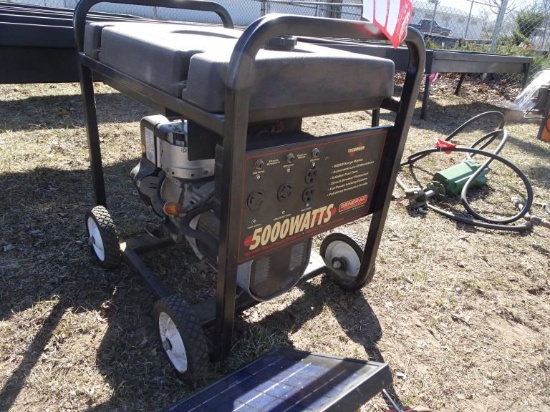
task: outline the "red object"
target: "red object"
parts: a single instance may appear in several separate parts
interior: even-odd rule
[[[399,46],[406,36],[407,28],[412,16],[412,4],[411,0],[363,0],[363,18],[375,24],[386,36],[395,49]]]
[[[455,148],[456,146],[456,145],[447,141],[440,139],[438,139],[435,146],[436,146],[437,149],[451,148]],[[447,154],[451,154],[453,152],[449,151],[443,151]]]

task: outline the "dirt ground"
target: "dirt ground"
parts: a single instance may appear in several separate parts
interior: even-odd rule
[[[316,277],[280,297],[247,310],[236,319],[234,346],[228,359],[212,366],[211,381],[276,347],[289,347],[336,356],[387,362],[394,378],[389,391],[401,405],[426,407],[436,411],[550,411],[550,229],[538,226],[521,232],[497,231],[460,224],[433,211],[412,210],[402,190],[396,187],[379,250],[375,279],[358,293],[344,293],[325,276]],[[111,272],[98,267],[87,244],[83,215],[93,204],[86,138],[78,85],[0,85],[0,248],[0,411],[158,411],[195,390],[175,376],[160,346],[152,317],[153,297],[127,266]],[[110,210],[122,237],[141,232],[158,221],[140,201],[128,175],[140,156],[138,120],[150,111],[99,83],[97,99]],[[405,154],[428,148],[472,116],[496,108],[493,102],[503,98],[498,86],[472,82],[463,84],[463,97],[453,96],[449,88],[456,79],[435,82],[428,120],[420,121],[418,105]],[[534,188],[533,215],[550,218],[542,206],[550,201],[550,144],[536,140],[537,124],[508,124],[509,140],[501,154],[523,170]],[[151,254],[147,261],[157,275],[177,292],[194,299],[211,294],[215,275],[206,263],[198,261],[186,244]],[[514,213],[509,195],[524,196],[523,186],[503,168],[494,165],[486,186],[475,193],[474,205],[496,215]],[[369,114],[360,112],[306,120],[305,129],[318,135],[369,126]],[[389,409],[381,395],[361,407],[365,411],[383,411]],[[341,229],[364,237],[368,226],[362,219]],[[422,166],[424,186],[440,165],[432,159]],[[469,145],[483,134],[481,130],[469,130],[457,143]],[[445,201],[441,207],[461,211],[458,200]],[[413,182],[404,167],[403,181]],[[464,159],[454,154],[451,163]],[[317,247],[323,236],[315,237]]]

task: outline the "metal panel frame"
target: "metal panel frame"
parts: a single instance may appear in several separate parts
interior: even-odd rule
[[[319,399],[319,389],[330,386],[334,391],[338,391],[337,395],[330,397],[330,401],[307,409],[309,411],[356,411],[369,400],[391,384],[392,380],[391,372],[387,364],[371,361],[366,362],[352,359],[335,357],[290,349],[279,348],[268,353],[202,389],[189,397],[177,402],[160,412],[187,412],[191,410],[197,411],[208,408],[202,406],[217,398],[221,399],[224,405],[224,411],[239,410],[239,406],[232,402],[231,387],[242,385],[243,381],[251,381],[258,382],[258,387],[249,390],[253,391],[267,381],[280,383],[277,375],[284,375],[285,369],[300,366],[305,369],[310,365],[325,367],[325,372],[303,381],[303,388],[294,395],[294,401],[309,397],[312,401]],[[270,405],[263,410],[284,410],[290,405],[284,404]],[[284,366],[270,366],[270,362],[282,361]],[[253,376],[260,371],[261,375],[257,377]],[[347,382],[340,386],[343,379]],[[284,385],[280,391],[285,392]]]

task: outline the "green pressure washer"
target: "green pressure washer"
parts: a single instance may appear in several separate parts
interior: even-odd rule
[[[526,176],[516,165],[499,155],[508,138],[508,134],[504,127],[504,115],[497,111],[490,111],[479,114],[465,122],[443,140],[438,140],[436,147],[418,152],[408,157],[406,161],[401,163],[401,167],[408,165],[413,168],[414,163],[430,154],[443,152],[447,153],[462,152],[466,154],[466,160],[460,163],[436,173],[425,189],[418,188],[410,189],[398,178],[397,183],[405,192],[412,208],[423,211],[428,208],[457,221],[475,226],[491,229],[514,231],[523,231],[532,228],[534,224],[550,227],[550,221],[530,215],[531,208],[534,196],[532,187]],[[479,188],[486,184],[490,170],[489,165],[494,161],[498,161],[513,170],[523,183],[525,190],[525,200],[511,199],[518,210],[518,214],[508,217],[499,219],[482,216],[473,209],[467,199],[468,191],[473,188]],[[451,143],[452,139],[469,125],[481,119],[492,116],[497,117],[500,125],[494,130],[484,135],[469,147],[459,147]],[[454,213],[436,206],[437,202],[444,200],[448,196],[459,196],[462,204],[469,215]],[[493,152],[483,150],[496,139],[501,139],[497,147]],[[474,156],[487,158],[481,165],[473,161]],[[510,224],[524,218],[525,222],[519,225]]]
[[[461,192],[468,180],[481,166],[470,160],[465,160],[465,161],[437,173],[433,176],[433,180],[428,184],[428,188],[435,191],[440,197],[444,197],[448,195],[453,196],[458,196]],[[475,178],[470,185],[471,188],[482,187],[488,180],[487,175],[490,170],[487,166]]]

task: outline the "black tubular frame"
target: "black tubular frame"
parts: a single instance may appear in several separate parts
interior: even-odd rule
[[[372,23],[361,21],[349,21],[324,18],[289,15],[268,15],[257,20],[247,27],[237,42],[229,62],[225,99],[225,113],[221,115],[212,114],[130,77],[86,56],[83,52],[84,34],[86,14],[92,6],[104,0],[82,0],[75,9],[74,21],[76,41],[79,53],[79,67],[85,111],[92,176],[96,204],[106,206],[107,202],[105,191],[95,104],[92,73],[97,73],[104,82],[133,97],[153,107],[162,108],[165,112],[180,114],[223,136],[223,172],[221,178],[221,207],[215,311],[216,345],[213,352],[213,360],[219,360],[229,353],[232,343],[233,328],[237,302],[236,285],[238,242],[233,241],[238,237],[242,194],[241,175],[246,152],[247,128],[250,121],[257,120],[249,108],[249,102],[256,54],[270,38],[281,35],[378,40],[385,40],[383,33]],[[402,156],[425,66],[425,48],[422,36],[414,29],[409,29],[405,42],[409,49],[410,57],[400,100],[388,99],[382,103],[382,108],[395,111],[395,122],[388,130],[382,161],[372,200],[372,217],[362,259],[358,283],[372,273],[400,162]],[[155,0],[154,4],[145,0],[109,0],[108,3],[136,4],[217,12],[226,28],[233,26],[228,13],[220,6],[213,2],[185,0]],[[166,294],[164,289],[145,279],[158,298]],[[145,276],[138,270],[141,276],[150,278],[150,272]]]

